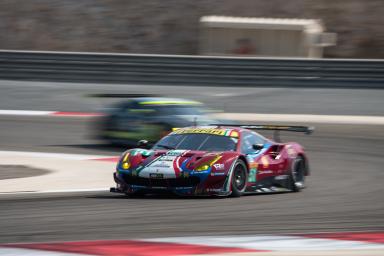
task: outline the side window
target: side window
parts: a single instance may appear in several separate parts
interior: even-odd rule
[[[124,103],[120,105],[119,110],[117,114],[121,117],[131,116],[130,110],[134,107],[135,103],[133,102],[126,102],[128,103]]]
[[[242,137],[241,152],[245,154],[255,153],[256,151],[253,147],[254,144],[263,144],[265,143],[265,139],[260,135],[254,132],[249,131],[245,131],[244,133],[243,131]]]
[[[135,103],[137,102],[131,102],[133,103],[126,104],[122,109],[122,115],[126,117],[143,119],[142,118],[154,116],[156,113],[156,109],[146,106],[142,106],[142,105]]]

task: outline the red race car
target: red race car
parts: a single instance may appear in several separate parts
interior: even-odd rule
[[[177,129],[161,139],[150,149],[139,148],[128,150],[122,154],[113,177],[118,186],[111,188],[111,192],[130,194],[140,193],[141,194],[168,191],[181,195],[207,195],[239,197],[244,194],[291,191],[298,192],[305,186],[305,177],[309,175],[309,166],[307,157],[302,146],[294,142],[280,143],[279,139],[269,140],[254,130],[274,130],[276,138],[279,131],[303,132],[309,134],[313,131],[314,127],[296,126],[258,125],[243,125],[235,126],[215,125],[200,127],[189,127]],[[146,141],[141,141],[140,146],[145,147]]]

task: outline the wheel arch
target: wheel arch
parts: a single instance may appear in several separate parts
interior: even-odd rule
[[[239,155],[237,159],[234,160],[236,161],[238,159],[242,160],[244,162],[246,166],[246,170],[248,175],[249,173],[248,162],[245,156],[243,155]]]
[[[231,166],[229,170],[228,171],[226,179],[224,183],[223,190],[223,191],[227,191],[230,195],[231,191],[231,183],[233,168],[236,161],[240,159],[241,160],[244,162],[246,169],[247,175],[249,175],[249,172],[248,163],[245,156],[240,154],[236,155],[232,155],[231,160]]]

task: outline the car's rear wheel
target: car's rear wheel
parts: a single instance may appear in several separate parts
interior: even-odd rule
[[[244,192],[246,188],[247,178],[247,169],[246,165],[243,160],[238,159],[235,163],[233,168],[231,180],[231,187],[232,191],[231,196],[234,197],[240,197]]]
[[[299,156],[293,161],[290,176],[291,190],[295,192],[299,192],[301,189],[305,187],[305,178],[306,166],[304,158],[301,156]]]

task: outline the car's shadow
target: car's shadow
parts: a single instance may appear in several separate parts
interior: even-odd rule
[[[201,200],[205,200],[209,199],[211,200],[218,199],[222,200],[228,197],[208,196],[181,196],[171,193],[152,194],[138,195],[132,195],[116,194],[112,194],[112,193],[109,195],[105,194],[101,195],[96,195],[88,196],[85,198],[102,199],[114,199],[135,200],[154,200],[152,199],[161,200],[197,200],[195,199]]]
[[[135,200],[154,200],[152,199],[161,200],[214,200],[233,199],[237,199],[233,197],[219,196],[182,196],[171,193],[163,192],[165,193],[153,194],[145,194],[129,195],[112,193],[108,194],[96,195],[87,196],[86,198],[101,199],[114,199]],[[272,196],[278,194],[288,194],[293,192],[285,191],[280,192],[257,193],[248,193],[243,195],[242,197],[259,196]]]

